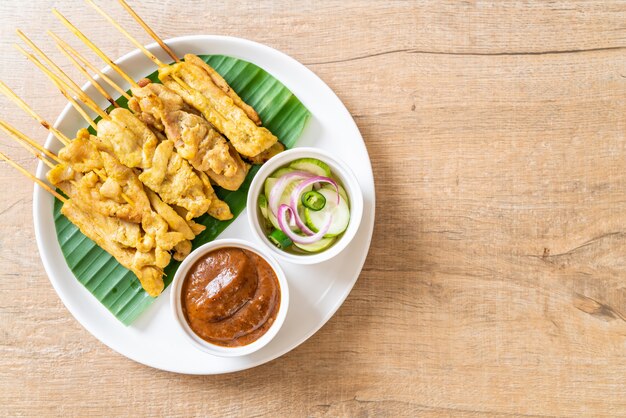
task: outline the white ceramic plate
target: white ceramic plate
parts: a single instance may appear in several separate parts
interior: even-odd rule
[[[333,259],[318,265],[302,266],[281,262],[289,283],[291,299],[287,319],[277,336],[264,348],[248,356],[236,358],[216,357],[198,350],[187,341],[173,318],[169,304],[169,288],[129,327],[124,326],[78,282],[66,264],[57,240],[53,218],[53,198],[35,186],[33,208],[36,238],[44,266],[52,284],[63,302],[75,318],[91,333],[110,348],[131,359],[149,366],[170,371],[189,374],[219,374],[247,369],[270,361],[288,352],[306,340],[324,325],[341,305],[357,280],[367,255],[373,231],[375,206],[374,181],[369,157],[360,132],[346,108],[329,87],[311,71],[290,57],[269,47],[243,39],[219,36],[200,35],[176,38],[166,41],[181,57],[185,53],[230,55],[256,64],[270,73],[294,93],[310,111],[312,116],[296,146],[314,146],[330,151],[349,164],[359,181],[363,192],[364,208],[361,226],[354,240],[343,252]],[[135,80],[152,72],[157,68],[136,49],[117,61]],[[247,217],[243,212],[219,237],[256,241],[247,224]],[[84,122],[68,104],[60,116],[55,126],[69,135],[84,127]],[[164,60],[168,59],[155,43],[147,48]],[[45,146],[55,151],[61,146],[50,136]],[[40,162],[37,172],[38,177],[44,178],[45,168]],[[94,98],[99,97],[93,87],[87,86],[86,91]],[[107,67],[105,73],[110,76],[115,74]],[[129,86],[116,77],[121,86]],[[104,98],[99,104],[105,108]]]

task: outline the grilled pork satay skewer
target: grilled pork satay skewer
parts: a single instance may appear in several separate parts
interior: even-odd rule
[[[120,229],[134,224],[121,223],[116,219],[80,209],[72,199],[68,199],[54,190],[44,182],[13,161],[5,153],[0,152],[0,159],[5,161],[63,203],[61,213],[80,229],[80,231],[116,259],[119,263],[133,272],[139,280],[142,286],[150,296],[156,297],[161,293],[164,287],[163,278],[163,269],[156,264],[157,257],[154,251],[150,253],[143,253],[116,240],[119,235]]]
[[[84,203],[81,207],[95,210],[107,216],[115,216],[126,221],[137,223],[141,221],[141,208],[134,208],[136,202],[132,202],[121,190],[117,191],[117,197],[106,193],[104,187],[115,190],[123,186],[116,179],[109,179],[105,172],[106,167],[102,162],[96,149],[89,150],[85,149],[84,140],[77,139],[69,145],[61,150],[61,156],[58,156],[45,148],[6,122],[0,120],[0,128],[19,143],[37,156],[44,155],[56,162],[56,165],[44,158],[41,158],[51,170],[46,174],[50,183],[59,188],[71,198],[79,198]],[[128,199],[130,207],[118,201],[120,197]],[[72,151],[78,157],[70,160],[61,157],[68,157]],[[146,196],[145,201],[148,207],[148,200]]]
[[[195,235],[204,230],[203,226],[199,225],[192,221],[187,222],[175,214],[173,209],[167,210],[170,207],[164,203],[160,203],[159,208],[155,207],[158,213],[162,215],[174,231],[181,232],[187,240],[193,239]],[[60,139],[69,145],[72,141],[59,131],[53,127],[40,116],[26,103],[0,80],[0,91],[12,100],[21,108]],[[62,162],[59,157],[34,141],[13,128],[12,134],[17,134],[21,139],[45,154],[58,163]],[[109,166],[113,166],[115,173],[123,172],[124,168],[116,165],[115,161],[105,155],[104,157]],[[70,152],[63,152],[68,149],[66,148],[61,150],[62,155],[68,154],[69,160],[64,162],[71,164],[77,162],[71,157]],[[135,199],[141,202],[141,195],[143,195],[143,188],[135,187],[135,194],[140,195]],[[129,197],[122,193],[122,197],[130,204],[137,205]],[[149,199],[151,203],[155,201],[161,202],[157,195]],[[78,154],[80,158],[86,158],[88,154],[80,152]],[[78,137],[83,137],[90,138],[84,131],[82,136],[79,131]],[[135,172],[128,172],[129,177],[136,177]],[[103,169],[98,172],[103,181],[107,181],[105,177],[100,173]],[[136,180],[134,182],[136,186],[140,182]],[[175,253],[175,258],[178,258]]]
[[[136,21],[161,47],[175,62],[180,62],[180,60],[175,54],[153,30],[149,26],[126,2],[125,0],[117,0],[121,5]]]
[[[175,204],[183,207],[188,210],[188,221],[209,211],[214,193],[193,171],[190,165],[175,152],[173,142],[169,141],[159,142],[157,138],[142,121],[137,118],[127,109],[119,108],[114,109],[110,115],[101,110],[94,101],[81,90],[74,90],[84,104],[99,115],[102,119],[96,126],[101,142],[109,147],[116,157],[126,166],[130,168],[140,168],[144,170],[139,176],[140,181],[159,194],[162,199],[169,204]],[[66,83],[44,66],[31,54],[25,52],[26,56],[40,68],[57,86],[66,97],[71,97],[68,91],[73,87]],[[228,209],[228,216],[233,216]],[[94,121],[89,122],[94,127]]]
[[[143,288],[150,296],[155,297],[161,294],[164,288],[163,275],[163,268],[168,264],[164,264],[156,250],[148,252],[143,252],[116,239],[119,233],[121,224],[115,219],[94,212],[84,211],[71,200],[61,207],[61,213],[69,219],[85,235],[92,240],[100,247],[115,258],[121,265],[134,273]]]
[[[50,166],[54,170],[48,173],[48,177],[51,182],[57,186],[66,178],[73,177],[74,186],[78,187],[75,181],[79,181],[90,171],[96,173],[100,180],[106,184],[107,178],[105,168],[101,161],[85,162],[85,159],[92,157],[98,152],[86,153],[82,151],[78,152],[79,159],[71,158],[71,150],[76,144],[55,128],[54,128],[40,116],[7,86],[0,80],[0,91],[8,97],[27,113],[66,144],[60,154],[66,158],[61,158],[40,145],[8,124],[0,122],[0,126],[8,133],[17,139],[25,142],[34,147],[59,164],[58,166]],[[110,200],[112,196],[101,196],[106,198],[104,204],[105,211],[102,213],[108,215],[115,209],[115,205],[107,204],[106,199]],[[141,221],[140,212],[132,211],[126,214],[132,218],[125,218],[125,220],[133,221],[132,213],[135,212],[135,221]],[[120,195],[130,205],[135,206],[137,202],[134,202],[131,198],[121,191]],[[95,205],[94,209],[103,209],[103,207]],[[124,216],[124,212],[117,213]],[[133,208],[140,211],[142,208]]]
[[[179,62],[172,65],[167,65],[163,63],[134,38],[111,17],[92,1],[87,0],[90,5],[123,34],[159,67],[159,79],[183,98],[185,102],[200,112],[219,131],[228,137],[238,152],[247,157],[254,157],[275,145],[279,141],[270,131],[260,126],[260,120],[256,112],[239,97],[216,71],[198,57],[192,54],[187,54],[184,62]],[[71,24],[65,19],[63,23],[70,28]],[[74,27],[73,32],[77,31]]]
[[[201,186],[210,202],[206,210],[203,202],[201,207],[205,212],[208,211],[210,215],[224,221],[233,217],[227,204],[218,199],[213,190],[210,183],[201,181],[195,172],[191,172],[186,174],[187,178],[194,180],[196,184],[191,186],[197,187]],[[55,13],[70,29],[75,34],[82,40],[99,56],[116,70],[122,77],[128,81],[132,81],[131,85],[137,86],[137,84],[126,74],[110,59],[90,41],[76,28],[59,13],[55,11]],[[163,157],[169,155],[176,160],[179,156],[173,149],[167,140],[158,145],[160,152],[155,148],[152,157],[158,159],[163,159]],[[155,190],[156,183],[162,184],[162,179],[160,175],[155,178],[153,174],[148,174],[144,171],[139,177],[146,185],[159,193],[163,197],[163,192],[168,190],[159,189]],[[119,108],[112,111],[111,116],[115,119],[116,114],[127,113],[123,115],[127,125],[131,122],[135,122],[134,116],[124,109]],[[187,207],[183,204],[178,205],[185,207],[189,211],[187,218],[198,216],[199,210]],[[179,163],[183,171],[187,171],[188,163],[184,160]],[[104,124],[106,129],[111,126],[106,121],[100,122],[98,132],[101,132],[100,125]],[[168,203],[173,204],[177,204],[171,197],[163,199]],[[124,161],[125,155],[118,155],[118,157],[126,166],[128,161]],[[156,170],[163,170],[166,168],[161,166]],[[182,173],[177,177],[184,177],[186,173]],[[137,121],[143,124],[138,118]],[[194,179],[198,177],[198,182]]]
[[[140,101],[130,98],[129,107],[146,123],[160,130],[165,130],[167,138],[174,140],[177,151],[183,158],[189,161],[194,168],[200,172],[206,172],[215,183],[229,190],[237,190],[245,179],[249,166],[243,162],[232,146],[228,145],[224,139],[203,119],[197,116],[182,112],[184,104],[181,98],[172,91],[161,85],[151,84],[143,87],[132,87],[132,91],[142,96],[147,96],[148,106],[162,108],[159,116],[147,114],[138,109]],[[228,219],[231,215],[225,206],[215,195],[211,195],[212,204],[209,210],[210,215],[219,219]],[[180,101],[175,104],[176,108],[169,116],[169,128],[155,126],[154,122],[161,124],[165,108],[172,105],[172,101]],[[70,45],[57,36],[52,36],[62,48]],[[111,61],[102,51],[98,50],[98,55],[106,57],[104,62]],[[78,52],[74,51],[75,55],[83,62],[87,61]],[[231,167],[229,173],[222,173],[225,162],[227,167]],[[212,170],[209,165],[212,161],[218,171]],[[162,95],[166,96],[167,103],[160,100]],[[157,118],[148,122],[145,117]],[[219,148],[221,143],[221,152]]]
[[[213,82],[206,69],[208,65],[198,57],[188,54],[183,62],[159,69],[159,78],[162,83],[176,92],[191,106],[200,112],[216,129],[229,138],[239,153],[247,157],[254,157],[274,145],[278,140],[270,131],[263,127],[258,126],[232,98]]]
[[[245,179],[249,167],[240,157],[232,146],[203,119],[186,111],[184,102],[176,93],[161,85],[155,84],[142,85],[130,89],[140,98],[137,100],[129,99],[129,108],[135,112],[145,123],[151,125],[160,130],[164,130],[168,138],[174,140],[177,151],[183,158],[188,160],[196,170],[207,173],[216,184],[228,190],[237,190]],[[94,44],[89,44],[106,63],[112,61]],[[62,47],[70,46],[57,36],[52,36]],[[118,67],[117,72],[125,78],[129,77]],[[212,216],[221,218],[215,210],[210,212]],[[77,51],[75,55],[85,62]],[[220,213],[228,215],[228,211],[221,210]]]
[[[154,249],[159,256],[159,264],[163,267],[169,263],[169,256],[165,252],[175,250],[174,259],[181,260],[191,251],[191,240],[205,228],[192,222],[188,223],[153,193],[148,198],[134,171],[124,167],[111,156],[94,148],[90,152],[85,149],[88,145],[89,133],[79,137],[67,147],[61,150],[61,154],[71,158],[71,161],[65,161],[10,125],[0,120],[0,128],[7,133],[36,156],[44,161],[52,169],[48,173],[48,179],[56,186],[62,189],[81,208],[86,211],[94,211],[105,216],[117,218],[125,222],[140,222],[146,234],[142,240],[131,240],[125,244],[134,244],[140,252],[148,252]],[[128,202],[132,205],[130,214],[115,204],[114,197],[101,195],[95,190],[88,190],[96,179],[92,173],[97,169],[88,161],[78,161],[81,159],[94,157],[100,168],[106,175],[100,190],[108,184],[110,189],[116,183],[119,187],[130,186],[136,202]],[[72,171],[77,163],[94,168],[86,171]],[[56,165],[45,159],[39,151],[60,164]],[[136,219],[129,218],[133,211],[140,217]],[[142,207],[136,207],[137,203],[143,203]],[[71,156],[72,151],[77,159]],[[114,177],[108,177],[110,172]],[[123,192],[119,193],[125,197]]]
[[[151,203],[156,202],[161,202],[158,207],[153,204],[154,209],[167,221],[173,231],[181,232],[187,240],[191,240],[199,233],[205,229],[204,226],[197,224],[192,221],[186,221],[175,213],[167,204],[162,202],[159,197],[155,194],[149,199]],[[60,138],[68,144],[73,144],[69,138],[54,128],[40,116],[7,86],[0,80],[0,90],[26,112],[29,114],[43,126],[50,130],[55,135]],[[41,146],[31,139],[15,130],[17,133],[22,135],[22,139],[29,143],[58,163],[62,162],[58,156]],[[119,173],[124,168],[115,165],[115,161],[111,159],[107,159],[108,163]],[[130,204],[136,204],[127,196],[122,193],[122,197]],[[68,154],[69,160],[63,162],[71,164],[76,161]],[[84,131],[82,135],[79,131],[78,137],[90,138]],[[187,254],[175,254],[175,258],[179,259]],[[143,192],[143,188],[134,193],[141,195]],[[132,172],[128,175],[136,177],[136,173]],[[99,174],[103,181],[107,181],[105,177]],[[83,153],[79,153],[80,157],[87,157]],[[134,198],[141,202],[141,196]],[[64,150],[63,148],[60,154],[65,155]],[[134,183],[138,183],[137,179]]]
[[[138,224],[132,224],[118,217],[98,211],[100,207],[93,200],[93,193],[80,193],[81,180],[86,178],[89,174],[75,180],[58,184],[71,198],[72,205],[64,206],[62,212],[88,236],[116,258],[120,263],[134,272],[140,280],[144,288],[154,297],[162,290],[162,269],[171,261],[168,251],[175,250],[174,259],[181,260],[191,251],[191,239],[205,228],[192,222],[188,224],[175,210],[164,203],[154,193],[150,192],[149,204],[141,224],[145,233],[141,232]],[[59,162],[60,158],[11,126],[0,120],[0,127],[22,144],[27,143],[30,152],[41,158],[37,151],[45,152],[52,159]],[[105,167],[113,161],[114,171],[125,170],[131,177],[136,175],[133,171],[122,166],[111,157],[106,160],[107,153],[101,152]],[[47,174],[60,170],[65,172],[64,161],[55,166],[48,161],[51,171]],[[70,143],[70,147],[80,147],[85,138],[80,137]],[[22,105],[37,120],[42,119],[21,100]],[[78,148],[78,157],[87,157],[89,153]],[[144,187],[137,181],[135,181],[142,193]],[[60,195],[49,188],[45,188],[56,196]],[[37,179],[43,188],[48,186]],[[82,130],[88,139],[88,132]],[[154,208],[155,212],[150,209],[150,203]],[[67,204],[67,199],[60,197]],[[43,122],[44,127],[50,125]],[[144,193],[144,200],[148,200]]]

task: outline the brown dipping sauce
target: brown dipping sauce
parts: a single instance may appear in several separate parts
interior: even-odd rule
[[[182,286],[181,298],[183,314],[192,330],[203,339],[213,344],[229,347],[242,346],[252,343],[264,335],[274,322],[281,303],[280,286],[275,272],[265,260],[255,253],[241,248],[230,247],[215,250],[209,253],[196,262],[189,271]]]

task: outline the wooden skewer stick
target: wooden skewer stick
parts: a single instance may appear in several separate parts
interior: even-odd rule
[[[59,67],[40,50],[36,46],[33,42],[28,41],[29,45],[43,58],[45,62],[52,66],[57,72],[52,71],[44,66],[39,67],[45,74],[54,78],[59,83],[71,91],[85,104],[100,116],[106,119],[109,116],[97,106],[89,96]],[[41,63],[36,57],[20,48],[20,49],[31,61],[35,62],[35,60]]]
[[[46,157],[33,148],[29,146],[25,143],[21,141],[18,140],[17,143],[28,151],[45,164],[51,169],[55,167],[56,165],[45,158]]]
[[[56,165],[48,160],[41,154],[31,148],[30,150],[35,156],[37,158],[41,161],[51,169],[55,167]],[[25,148],[29,148],[26,145],[22,144]]]
[[[47,31],[48,35],[54,39],[58,46],[71,54],[77,59],[84,65],[88,68],[95,73],[114,89],[128,100],[130,100],[131,96],[109,77],[92,64],[77,51],[66,42],[57,35],[50,31]]]
[[[193,91],[193,90],[188,84],[175,74],[172,74],[172,78],[185,90],[189,91]]]
[[[53,77],[69,92],[73,93],[77,96],[79,100],[92,110],[102,118],[105,119],[110,119],[109,115],[103,110],[92,100],[90,96],[85,93],[77,84],[72,81],[71,84],[66,82],[62,79],[56,74],[46,68],[45,73],[49,74]]]
[[[59,83],[56,82],[53,77],[49,77],[52,81],[54,85],[58,88],[63,95],[72,105],[75,109],[84,119],[87,123],[95,129],[97,128],[96,124],[86,112],[82,108],[73,97],[66,92]],[[32,62],[45,72],[45,68],[37,59],[33,57]],[[30,55],[18,45],[15,45],[18,50],[28,57]]]
[[[27,52],[21,47],[18,45],[14,46],[23,54],[33,63],[45,74],[49,77],[52,82],[59,90],[64,97],[71,103],[74,108],[92,128],[96,129],[97,127],[96,123],[91,118],[72,96],[66,91],[60,83],[56,81],[52,73],[47,73],[48,69],[36,58],[32,55]]]
[[[125,0],[117,0],[121,5],[136,21],[161,47],[175,62],[180,62],[180,60],[170,48],[164,42],[148,25],[127,3]]]
[[[0,120],[0,128],[9,135],[21,143],[26,144],[31,147],[44,154],[51,159],[58,163],[62,163],[58,156],[39,144],[35,141],[18,130],[14,127],[4,121]]]
[[[29,59],[35,63],[41,70],[59,86],[64,89],[67,93],[72,92],[77,95],[78,99],[102,118],[105,119],[110,119],[110,116],[105,112],[82,90],[68,84],[57,75],[42,64],[37,58],[25,51],[24,51]]]
[[[118,23],[102,9],[98,6],[91,0],[84,0],[91,6],[110,23],[119,31],[125,36],[137,47],[142,51],[147,58],[148,58],[159,67],[164,67],[167,65],[162,62],[153,54],[149,51],[138,41]]]
[[[28,105],[14,92],[4,83],[0,80],[0,91],[6,96],[13,101],[16,105],[29,114],[43,126],[51,132],[52,132],[55,137],[66,146],[72,141],[61,132],[55,128],[46,121],[40,116]]]
[[[117,103],[109,94],[89,73],[70,53],[64,50],[61,46],[57,44],[58,49],[70,60],[73,64],[91,83],[96,89],[109,103],[115,107],[120,107]]]
[[[135,206],[135,204],[133,200],[126,194],[122,192],[121,191],[121,196],[129,205],[134,206]]]
[[[33,147],[29,145],[25,142],[16,136],[10,131],[3,126],[1,126],[2,130],[8,133],[17,143],[28,151],[44,163],[50,168],[54,168],[55,164],[46,159],[44,155],[39,152]]]
[[[80,90],[80,87],[53,61],[25,35],[19,28],[16,32],[21,39],[50,67],[54,69],[59,77],[63,79],[65,83],[71,86],[75,89]]]
[[[94,167],[93,172],[95,172],[96,173],[102,182],[103,182],[107,180],[107,176],[106,172],[102,169],[95,169]]]
[[[0,158],[4,160],[8,163],[27,177],[34,181],[42,188],[50,193],[62,202],[67,204],[68,199],[61,195],[50,187],[50,186],[29,172],[21,166],[13,161],[7,156],[4,153],[0,152]]]
[[[121,76],[133,87],[138,87],[137,83],[128,75],[116,64],[109,58],[92,42],[60,13],[55,9],[53,9],[53,12],[69,30],[91,49],[106,63],[112,68]]]

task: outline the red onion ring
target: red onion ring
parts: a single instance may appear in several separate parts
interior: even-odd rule
[[[291,207],[285,204],[280,204],[278,211],[277,220],[280,228],[294,243],[303,244],[312,244],[323,238],[323,237],[329,229],[332,222],[332,215],[329,216],[325,225],[318,232],[313,235],[305,237],[299,235],[292,231],[288,226],[287,214],[291,213],[293,217],[293,211]]]
[[[337,183],[333,179],[322,176],[315,176],[304,180],[294,189],[290,196],[290,206],[294,215],[292,217],[295,221],[295,223],[300,230],[307,235],[314,235],[315,233],[301,220],[298,210],[298,205],[301,195],[308,186],[318,183],[329,183],[335,187],[337,194],[337,205],[339,202],[339,191]]]
[[[268,205],[273,214],[277,216],[280,199],[285,189],[290,182],[299,179],[305,179],[314,175],[308,172],[300,171],[295,171],[293,172],[287,173],[280,177],[272,188],[268,197]]]

